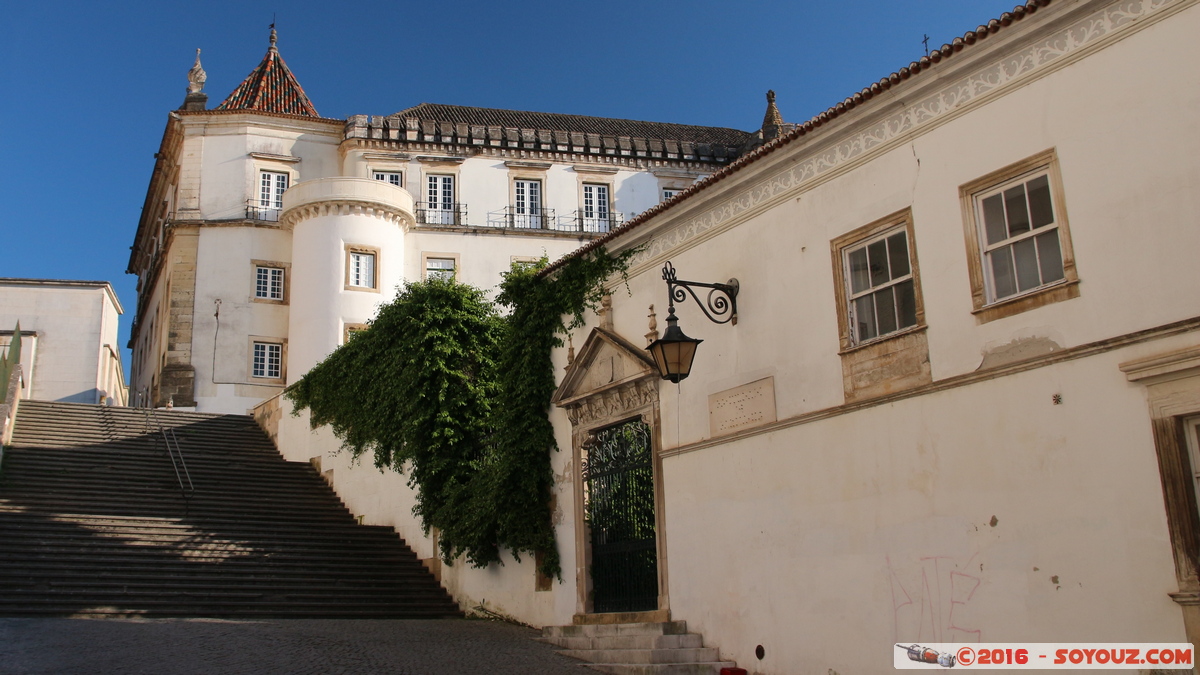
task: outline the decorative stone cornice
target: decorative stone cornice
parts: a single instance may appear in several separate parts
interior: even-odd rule
[[[287,163],[299,163],[302,159],[296,156],[257,152],[251,152],[247,154],[252,158],[264,160]]]
[[[408,227],[415,224],[412,195],[407,191],[386,182],[354,177],[326,177],[297,183],[283,195],[283,210],[278,221],[284,229],[292,229],[300,222],[316,217],[361,215],[381,219],[401,227]]]
[[[686,171],[688,176],[693,177],[710,174],[720,166],[690,158],[654,158],[607,155],[585,155],[564,151],[534,150],[484,146],[460,147],[456,146],[455,151],[467,153],[467,158],[479,156],[500,159],[528,160],[533,161],[544,160],[559,164],[577,164],[586,163],[598,167],[612,166],[635,171],[652,171],[660,168]],[[345,138],[339,147],[342,153],[366,150],[385,152],[397,152],[420,153],[446,151],[447,145],[431,142],[358,138]]]
[[[379,203],[366,203],[356,200],[332,200],[324,202],[313,203],[293,208],[283,212],[280,217],[280,225],[285,229],[292,229],[300,222],[321,216],[339,216],[360,215],[383,219],[402,228],[414,226],[415,222],[413,215],[395,206]]]
[[[616,418],[657,403],[659,399],[658,388],[658,379],[654,377],[647,377],[642,379],[636,380],[582,399],[565,407],[567,415],[572,424],[576,426],[586,426],[595,421]]]

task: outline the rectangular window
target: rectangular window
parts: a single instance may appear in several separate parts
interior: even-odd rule
[[[376,259],[374,253],[351,251],[349,255],[348,285],[354,287],[375,288],[375,265]]]
[[[1065,278],[1061,249],[1048,173],[1037,172],[976,195],[977,220],[980,224],[983,255],[989,301],[993,302],[1024,293],[1061,281]]]
[[[345,344],[351,340],[354,336],[367,330],[369,326],[368,324],[358,323],[345,323],[344,327],[342,344]]]
[[[671,189],[663,189],[662,192],[661,201],[666,201],[674,197],[682,191],[678,189]]]
[[[260,191],[259,204],[260,208],[277,209],[282,209],[282,196],[289,186],[289,174],[285,173],[266,171],[262,171],[260,175]]]
[[[278,379],[282,377],[282,345],[278,343],[253,342],[253,354],[252,373],[253,377],[261,378]]]
[[[540,180],[522,180],[514,180],[514,205],[513,209],[514,221],[513,226],[517,228],[528,228],[539,229],[543,227],[542,197],[542,185]]]
[[[832,241],[831,248],[845,402],[858,401],[929,384],[932,379],[918,262],[911,210],[904,209],[849,232]]]
[[[454,258],[440,258],[426,257],[425,274],[425,279],[444,279],[451,280],[455,278],[456,274],[456,266]]]
[[[1192,478],[1192,485],[1197,497],[1196,503],[1200,506],[1200,417],[1192,417],[1183,419],[1184,429],[1190,462]]]
[[[610,213],[609,208],[609,186],[601,184],[583,184],[583,206],[581,210],[583,230],[587,232],[607,232],[609,228]]]
[[[1066,219],[1056,154],[1050,150],[979,179],[961,187],[974,311],[979,322],[986,322],[1040,306],[1079,296],[1077,277]]]
[[[387,172],[375,171],[373,174],[375,180],[384,181],[398,187],[403,187],[402,174],[398,172]]]
[[[917,297],[913,276],[913,265],[909,250],[907,227],[900,226],[843,249],[843,261],[847,302],[846,308],[852,344],[859,344],[917,325]]]
[[[426,222],[432,224],[455,225],[455,196],[454,175],[428,175],[427,179],[426,202]]]
[[[255,299],[284,300],[284,269],[264,266],[256,266]]]

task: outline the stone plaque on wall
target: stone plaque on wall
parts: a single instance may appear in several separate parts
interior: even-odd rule
[[[773,377],[768,377],[744,385],[709,395],[710,435],[714,437],[726,435],[740,430],[759,426],[776,421],[776,410]]]

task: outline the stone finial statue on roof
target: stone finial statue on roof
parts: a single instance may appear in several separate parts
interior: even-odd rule
[[[206,110],[207,96],[202,90],[207,79],[207,75],[201,65],[200,56],[201,49],[197,48],[195,62],[187,75],[189,83],[184,103],[180,110],[201,111]]]
[[[775,101],[776,96],[774,90],[769,90],[766,95],[768,104],[763,123],[762,130],[762,136],[764,141],[769,141],[779,136],[785,129],[783,120]]]
[[[200,59],[201,48],[196,48],[196,59],[194,64],[188,72],[188,77],[189,85],[188,90],[189,94],[196,94],[201,92],[207,79],[206,73],[202,67]]]

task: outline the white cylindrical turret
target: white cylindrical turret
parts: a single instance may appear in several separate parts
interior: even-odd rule
[[[403,239],[405,228],[414,224],[412,197],[407,191],[383,181],[348,177],[328,177],[297,183],[283,194],[282,226],[293,230],[287,381],[291,385],[341,344],[346,324],[362,324],[374,316],[380,303],[391,300],[403,279]]]

